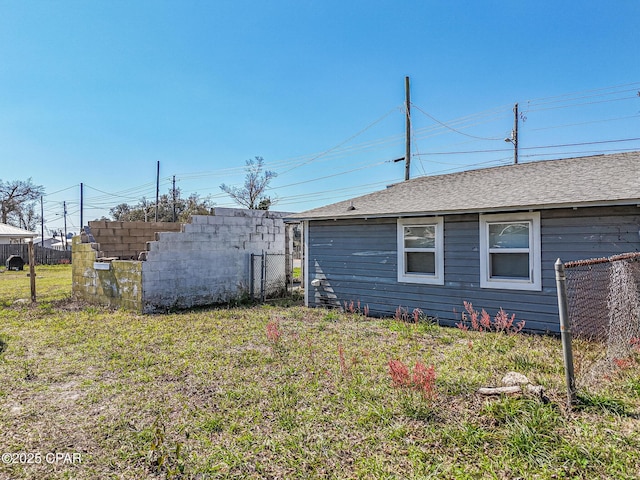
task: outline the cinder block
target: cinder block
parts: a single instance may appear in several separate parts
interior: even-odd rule
[[[232,237],[229,239],[233,241],[233,235],[240,235],[253,233],[253,228],[251,225],[243,224],[238,225],[225,225],[227,228],[227,233]]]
[[[184,224],[183,227],[182,232],[185,233],[192,233],[196,232],[197,233],[201,233],[203,230],[204,225],[200,224]]]
[[[205,231],[197,236],[195,241],[200,244],[204,245],[217,243],[220,239],[216,231]]]
[[[166,268],[158,271],[159,279],[160,282],[170,282],[171,286],[171,288],[174,288],[175,284],[176,277],[177,279],[176,272],[177,271]]]
[[[259,210],[248,210],[248,216],[252,216],[252,217],[257,219],[264,218],[267,213],[267,211]]]
[[[147,261],[152,261],[156,263],[168,262],[171,257],[171,248],[167,248],[173,245],[163,242],[158,242],[157,250],[151,254],[153,255],[147,254]]]
[[[214,210],[214,216],[224,217],[227,216],[234,216],[235,212],[238,209],[219,207],[215,207]]]
[[[244,227],[249,229],[252,224],[252,223],[248,218],[244,217],[237,217],[233,216],[235,217],[224,217],[223,225],[238,226],[244,226]]]
[[[97,228],[106,228],[106,221],[102,220],[98,220],[94,221],[89,221],[88,224],[92,231]]]
[[[134,238],[145,238],[149,236],[150,235],[149,231],[143,228],[135,227],[137,228],[133,228],[129,229],[129,235]]]
[[[98,239],[99,238],[104,238],[106,239],[117,236],[117,229],[108,226],[104,228],[97,229],[94,234],[94,238]]]
[[[143,266],[142,279],[146,282],[151,282],[160,281],[160,272],[158,271],[144,269],[144,267]]]
[[[94,237],[94,239],[96,239],[100,237],[102,232],[104,232],[106,231],[106,227],[96,227],[92,229],[92,234]]]
[[[156,235],[156,240],[160,242],[170,242],[174,239],[177,234],[178,233],[172,232],[157,232]]]
[[[200,215],[192,215],[190,219],[190,224],[193,225],[197,225],[202,224],[207,222],[206,216]]]
[[[271,246],[271,250],[273,250],[277,253],[284,253],[286,249],[285,248],[285,244],[284,242],[276,241],[277,242],[272,242]]]

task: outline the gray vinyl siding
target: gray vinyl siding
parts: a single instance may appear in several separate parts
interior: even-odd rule
[[[464,301],[471,301],[477,310],[484,308],[493,316],[501,306],[507,313],[516,313],[516,320],[526,320],[526,330],[559,332],[558,324],[554,264],[558,257],[565,261],[605,256],[640,250],[640,208],[624,207],[541,210],[542,291],[527,291],[480,288],[479,216],[475,214],[449,215],[444,218],[445,281],[443,286],[397,282],[397,244],[396,219],[354,219],[330,221],[310,221],[308,232],[309,280],[324,279],[320,287],[309,286],[309,306],[342,306],[344,302],[360,302],[361,306],[368,305],[372,315],[392,316],[399,305],[410,310],[419,308],[429,315],[437,317],[442,324],[453,325],[459,321]]]

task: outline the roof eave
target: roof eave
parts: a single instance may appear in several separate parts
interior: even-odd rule
[[[525,205],[518,205],[503,207],[491,207],[471,209],[428,211],[397,212],[389,213],[370,213],[310,216],[307,217],[303,216],[285,219],[285,221],[293,222],[308,221],[333,220],[362,219],[391,218],[413,217],[426,216],[439,216],[463,214],[474,214],[539,210],[546,210],[568,208],[604,207],[615,206],[636,206],[640,208],[640,198],[630,199],[608,201],[575,202],[565,203],[537,204]]]

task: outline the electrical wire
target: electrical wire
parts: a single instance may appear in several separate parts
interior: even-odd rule
[[[549,152],[536,154],[522,154],[518,157],[524,158],[543,157],[563,155],[571,154],[582,155],[587,155],[610,153],[619,153],[639,151],[637,147],[635,148],[631,148],[625,149],[623,148],[609,149],[587,150],[575,151]]]
[[[578,106],[593,105],[618,101],[633,99],[637,98],[639,96],[635,95],[634,96],[624,97],[612,99],[597,101],[579,103],[575,104],[561,105],[553,107],[527,109],[527,113],[560,109],[576,107]]]
[[[588,98],[595,98],[600,96],[611,95],[620,93],[624,93],[632,91],[637,91],[640,86],[640,82],[634,82],[630,83],[581,91],[567,93],[554,96],[534,98],[526,101],[527,104],[542,105],[564,101],[565,99],[574,100],[578,100]],[[590,94],[596,92],[602,92],[609,90],[619,89],[624,87],[624,90],[617,91],[615,92],[601,93],[594,95],[582,95],[585,94]],[[625,87],[633,87],[634,88],[628,89]]]
[[[576,146],[601,144],[626,142],[631,141],[640,141],[640,136],[639,138],[635,138],[612,140],[608,140],[589,142],[583,142],[562,144],[541,146],[519,147],[519,150],[530,150],[537,149],[556,148]],[[476,153],[493,153],[506,151],[511,149],[488,149],[484,150],[457,151],[443,152],[429,152],[419,155],[452,155]]]
[[[41,196],[45,197],[53,195],[69,190],[73,188],[79,187],[79,184],[78,184],[59,190],[55,192],[47,193]]]
[[[290,165],[294,165],[294,167],[278,174],[282,175],[293,169],[319,160],[328,161],[356,153],[382,147],[384,145],[391,146],[401,144],[405,139],[404,134],[399,134],[359,144],[344,147],[345,143],[361,134],[398,109],[398,107],[393,109],[382,117],[372,123],[364,129],[338,145],[319,153],[294,158],[277,162],[265,162],[266,167],[273,169]],[[450,121],[450,125],[460,124],[466,121],[477,119],[471,126],[489,123],[505,117],[504,112],[506,107],[500,107],[469,115]],[[241,173],[245,171],[245,167],[233,167],[210,172],[177,173],[178,180],[184,180],[201,179],[207,177],[218,177],[227,176],[234,173]],[[435,131],[434,136],[446,133],[446,129],[439,126],[431,126],[413,130],[412,134],[415,139],[425,138],[425,133]],[[497,112],[501,115],[497,119],[479,121],[484,117],[491,115],[496,116]]]
[[[509,156],[510,157],[504,157],[497,159],[490,160],[486,161],[460,165],[446,169],[440,170],[433,172],[433,175],[436,175],[470,169],[472,167],[477,167],[491,165],[498,166],[508,164],[513,161],[513,157]]]
[[[359,136],[387,117],[393,112],[398,110],[398,107],[395,107],[381,117],[370,124],[360,131],[333,147],[325,151],[305,162],[300,163],[300,164],[289,169],[281,174],[285,174],[293,170],[309,163],[327,154],[336,149],[349,142],[353,139]]]
[[[475,140],[501,140],[501,137],[483,137],[469,134],[462,131],[477,125],[484,125],[502,120],[510,115],[511,104],[464,116],[444,123],[413,103],[414,108],[438,124],[420,128],[412,128],[411,136],[417,152],[411,156],[418,159],[419,168],[426,174],[422,158],[428,156],[511,152],[512,148],[496,149],[471,149],[464,151],[421,152],[417,146],[418,141],[453,132],[474,140],[459,143],[471,143]],[[396,107],[359,132],[336,145],[321,152],[268,163],[268,169],[285,168],[281,175],[311,163],[336,161],[351,156],[385,148],[390,148],[404,141],[404,134],[398,134],[351,145],[346,145],[399,109]],[[528,100],[525,113],[622,101],[637,97],[627,96],[612,98],[636,90],[639,82]],[[113,193],[107,192],[85,184],[88,188],[102,194],[94,196],[90,195],[84,205],[86,209],[98,210],[113,205],[112,201],[117,198],[128,200],[138,200],[141,194],[151,196],[155,194],[155,181]],[[556,149],[582,146],[635,141],[640,139],[627,139],[569,143],[558,145],[548,145],[527,147],[521,146],[522,158],[546,157],[556,154]],[[244,165],[208,172],[196,172],[177,174],[177,181],[197,180],[209,177],[239,174],[245,171]],[[268,189],[274,192],[297,185],[306,184],[353,173],[389,162],[372,163],[324,176],[296,182]],[[291,202],[299,198],[318,199],[324,195],[332,195],[324,198],[333,198],[343,191],[355,192],[363,187],[354,186],[341,189],[312,192],[283,198],[285,202]],[[492,160],[455,166],[430,173],[435,174],[509,161],[511,156]],[[629,116],[531,129],[531,132],[639,117]],[[563,154],[621,151],[630,151],[635,149],[616,148],[616,149],[563,152]],[[62,208],[50,200],[45,200],[48,215]],[[62,190],[44,195],[49,197],[77,187],[73,185]],[[163,187],[169,184],[172,177],[166,177],[161,179]],[[227,194],[219,193],[208,198],[222,199]],[[534,153],[537,149],[544,149],[553,151]],[[430,163],[441,163],[430,158]]]
[[[640,114],[635,114],[637,115],[632,115],[628,116],[612,118],[607,119],[584,122],[568,124],[558,125],[546,127],[542,127],[533,129],[527,129],[528,132],[542,131],[568,127],[579,126],[591,124],[602,123],[613,121],[624,120],[634,118],[640,119]]]
[[[412,103],[412,106],[419,111],[429,118],[447,129],[459,134],[472,138],[480,140],[488,140],[492,141],[499,140],[503,140],[503,137],[499,138],[495,137],[482,137],[469,134],[466,133],[452,127],[444,123],[439,120],[416,105]]]

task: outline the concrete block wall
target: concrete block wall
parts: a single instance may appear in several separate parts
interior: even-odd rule
[[[96,260],[97,253],[96,249],[98,248],[97,244],[86,243],[82,243],[80,237],[77,236],[72,239],[72,295],[76,298],[87,301],[91,301],[97,290],[96,278],[93,265]]]
[[[97,270],[94,266],[98,256],[98,244],[82,243],[80,236],[75,236],[72,242],[73,261],[72,266],[72,293],[75,298],[91,303],[113,307],[121,307],[131,310],[142,312],[142,262],[136,261],[116,261],[101,263],[103,265],[108,266],[108,270]]]
[[[144,222],[140,221],[132,222],[108,221],[91,221],[89,224],[93,236],[96,242],[100,245],[99,252],[99,257],[116,257],[123,260],[130,259],[137,260],[139,253],[146,250],[146,242],[155,240],[155,236],[156,232],[180,232],[182,224],[178,223],[162,222]]]
[[[181,232],[159,232],[156,241],[148,242],[147,259],[142,266],[143,311],[150,312],[173,308],[182,308],[228,302],[247,294],[250,281],[250,253],[285,253],[285,226],[283,220],[285,213],[252,210],[216,208],[211,216],[193,216],[190,223],[184,225]]]

